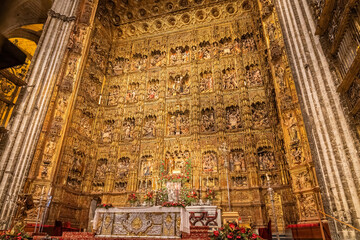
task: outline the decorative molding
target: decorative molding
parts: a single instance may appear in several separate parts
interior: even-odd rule
[[[59,19],[65,22],[69,22],[74,21],[76,20],[76,16],[69,16],[63,15],[54,11],[55,10],[50,9],[48,12],[48,16]]]

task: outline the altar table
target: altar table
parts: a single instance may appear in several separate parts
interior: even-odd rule
[[[133,237],[166,238],[177,238],[181,236],[181,232],[190,233],[189,214],[184,208],[178,207],[165,207],[156,206],[152,207],[136,207],[114,208],[104,209],[106,208],[100,208],[96,209],[95,216],[93,223],[93,228],[96,232],[96,237]]]

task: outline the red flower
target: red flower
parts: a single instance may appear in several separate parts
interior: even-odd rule
[[[235,224],[231,223],[230,222],[229,226],[232,230],[233,229],[235,228]]]
[[[219,236],[219,231],[215,231],[212,233],[216,236]]]
[[[238,239],[239,239],[243,238],[240,236],[235,237]]]
[[[245,233],[246,232],[245,228],[241,228],[240,231],[241,233]]]
[[[227,237],[228,239],[232,239],[233,237],[233,235],[232,234],[228,234]]]
[[[258,236],[256,234],[252,234],[252,239],[257,239]]]

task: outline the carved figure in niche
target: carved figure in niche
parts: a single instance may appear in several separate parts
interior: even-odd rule
[[[107,159],[103,158],[102,158],[98,160],[98,161],[96,169],[95,174],[92,185],[93,185],[93,190],[97,192],[100,191],[102,191],[105,184],[105,181],[108,170],[107,161]]]
[[[159,88],[159,80],[157,79],[152,79],[148,81],[147,92],[147,99],[150,100],[155,100],[159,98],[158,92]]]
[[[228,67],[228,68],[222,70],[222,74],[223,88],[224,90],[228,90],[237,89],[238,87],[238,83],[236,77],[235,68],[231,67],[232,68]]]
[[[127,94],[125,99],[126,103],[134,103],[138,101],[138,95],[139,83],[133,82],[131,84],[130,82],[128,89]]]
[[[155,135],[156,118],[156,116],[155,115],[147,115],[144,120],[144,124],[143,131],[144,137],[155,137],[156,133]]]
[[[121,181],[115,181],[114,187],[115,189],[115,191],[120,192],[125,192],[127,187],[127,182]]]
[[[215,131],[215,116],[214,109],[212,108],[205,108],[207,109],[202,109],[201,112],[202,119],[201,130],[204,131],[208,132]]]
[[[317,215],[317,211],[316,202],[313,196],[314,195],[309,194],[307,195],[300,195],[299,199],[300,205],[300,213],[303,219],[304,218],[309,218],[316,217]]]
[[[247,33],[241,36],[241,42],[242,50],[243,54],[245,54],[249,52],[253,52],[256,51],[257,47],[253,36],[253,33]]]
[[[275,168],[276,167],[274,154],[270,148],[266,148],[260,147],[257,152],[259,158],[259,162],[260,170],[270,170]]]
[[[235,187],[243,187],[248,185],[247,178],[246,176],[239,176],[235,177],[232,177],[232,185]]]
[[[218,162],[217,155],[215,151],[207,151],[203,153],[203,171],[206,172],[217,172],[218,168]]]
[[[117,105],[119,103],[120,87],[119,85],[112,85],[111,87],[110,85],[109,91],[107,105]]]
[[[113,137],[113,128],[115,121],[116,120],[110,119],[105,121],[105,127],[103,131],[101,133],[101,139],[103,143],[108,143],[112,141]]]
[[[86,110],[84,110],[83,113],[83,115],[80,120],[80,124],[79,125],[81,130],[80,131],[85,134],[85,135],[89,137],[91,134],[91,130],[92,118],[94,117],[93,114]]]
[[[112,68],[114,75],[119,75],[126,72],[130,69],[130,62],[128,58],[122,57],[116,57],[113,65]]]
[[[168,125],[168,129],[169,135],[178,135],[187,134],[189,133],[190,125],[190,120],[189,118],[190,114],[189,110],[181,111],[177,110],[177,111],[173,113],[169,113]]]
[[[150,155],[145,155],[141,157],[141,174],[143,177],[147,177],[152,175],[152,173],[153,157]]]
[[[249,87],[254,87],[263,85],[263,80],[260,69],[255,65],[251,64],[253,65],[247,66],[246,67],[246,73],[245,78],[246,76],[246,81]]]
[[[284,124],[287,128],[289,135],[291,143],[294,144],[298,142],[299,142],[298,130],[296,117],[295,117],[293,113],[289,113],[286,115],[286,119],[284,123]]]
[[[228,55],[232,53],[232,41],[231,37],[224,37],[220,39],[219,44],[220,42],[220,47],[221,51],[220,52],[220,56],[223,56]]]
[[[186,63],[190,61],[190,48],[187,44],[185,47],[181,46],[175,47],[175,49],[173,48],[170,49],[170,65],[180,64],[182,63]]]
[[[166,65],[166,51],[154,50],[151,52],[150,67],[150,68],[155,67],[160,67]]]
[[[281,91],[284,91],[285,87],[285,70],[279,65],[278,64],[275,68],[275,70],[276,80],[278,84]]]
[[[308,172],[301,172],[297,174],[296,173],[295,178],[294,189],[298,190],[310,188],[311,186],[311,182],[310,177]]]
[[[246,171],[245,156],[244,151],[241,149],[232,149],[230,152],[230,170],[235,172]]]
[[[239,108],[236,104],[236,106],[232,105],[233,106],[226,107],[226,129],[232,130],[233,129],[237,129],[242,127],[241,124],[241,117]]]
[[[97,101],[98,99],[98,94],[97,89],[95,85],[88,82],[84,84],[85,86],[84,90],[86,95],[86,97],[87,97],[93,101]]]
[[[198,55],[198,59],[201,60],[207,60],[211,58],[211,45],[209,41],[204,41],[199,43]]]
[[[125,135],[125,138],[130,139],[131,139],[135,136],[133,134],[135,126],[135,118],[133,117],[129,117],[125,119],[123,125],[123,131]]]
[[[211,50],[212,54],[212,58],[219,58],[221,49],[220,48],[219,44],[216,40],[214,43],[213,41],[212,48],[212,52]]]
[[[130,158],[128,157],[121,157],[118,161],[117,165],[117,169],[115,177],[118,179],[124,178],[127,177],[129,171],[130,163]]]
[[[275,40],[276,34],[276,28],[274,24],[272,23],[271,23],[267,25],[268,34],[270,42],[273,42]]]
[[[265,102],[255,102],[257,103],[252,103],[251,105],[254,128],[263,127],[265,127],[269,125],[268,112],[267,107]]]
[[[191,48],[191,61],[193,61],[197,60],[198,54],[197,46],[195,45],[194,44]]]
[[[208,92],[212,92],[213,90],[214,83],[212,75],[212,73],[209,69],[209,71],[205,70],[205,71],[200,73],[200,91],[201,93]]]
[[[242,50],[241,49],[241,40],[239,38],[235,38],[233,42],[232,49],[231,47],[231,52],[234,54],[240,54]]]
[[[291,155],[293,160],[293,164],[296,165],[301,164],[303,161],[302,151],[300,146],[294,146],[291,150]]]
[[[147,55],[144,55],[140,53],[135,53],[133,56],[133,60],[132,58],[133,64],[133,70],[136,70],[141,71],[145,69],[146,69],[147,61],[147,57],[148,59]]]
[[[184,170],[185,163],[189,161],[190,156],[190,152],[187,150],[184,151],[184,152],[180,150],[177,150],[172,153],[168,151],[166,152],[165,157],[165,161],[166,165],[167,173],[175,174],[184,173],[185,169]]]
[[[181,94],[182,95],[189,94],[190,92],[190,77],[188,73],[187,73],[184,75],[178,74],[174,76],[171,75],[169,78],[168,88],[168,92],[169,96],[173,96]]]

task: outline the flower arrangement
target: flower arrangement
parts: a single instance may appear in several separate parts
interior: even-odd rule
[[[138,198],[136,194],[137,193],[130,193],[128,196],[128,200],[130,203],[134,203],[137,202]]]
[[[31,239],[29,235],[26,234],[24,230],[24,226],[16,225],[11,229],[7,230],[0,233],[0,239],[2,240],[4,239],[19,240]]]
[[[213,240],[226,240],[230,239],[239,240],[259,240],[264,239],[259,236],[253,233],[251,229],[247,228],[239,227],[236,222],[232,222],[232,223],[225,224],[224,227],[220,228],[219,231],[215,231],[211,234],[210,238]]]
[[[162,204],[164,202],[168,201],[168,193],[166,188],[164,187],[158,190],[156,195],[157,201],[158,204]]]
[[[211,200],[211,201],[215,199],[216,195],[214,190],[210,189],[208,189],[206,190],[205,199],[210,200]]]
[[[184,183],[189,181],[191,178],[192,167],[190,158],[188,158],[185,160],[185,164],[183,169],[184,173],[185,174],[168,174],[168,176],[165,172],[165,162],[163,159],[160,163],[160,180],[164,182],[168,181],[175,182],[180,182]]]
[[[185,189],[187,188],[182,188],[181,191],[181,195],[180,193],[181,199],[186,205],[191,205],[191,203],[196,202],[196,201],[198,197],[198,196],[195,190]]]
[[[161,205],[164,207],[184,207],[185,209],[186,205],[184,203],[180,202],[165,202]]]
[[[152,202],[154,197],[154,192],[152,191],[148,192],[147,192],[144,198],[144,201],[147,202]]]
[[[105,208],[106,209],[113,208],[113,205],[111,204],[97,204],[97,208]]]

